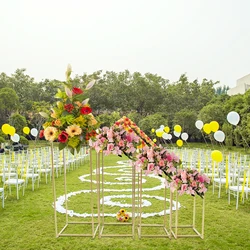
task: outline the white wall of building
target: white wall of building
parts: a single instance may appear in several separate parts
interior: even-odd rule
[[[227,91],[227,94],[231,96],[233,95],[240,94],[244,94],[249,88],[250,90],[250,74],[247,75],[237,80],[236,87],[232,88]]]

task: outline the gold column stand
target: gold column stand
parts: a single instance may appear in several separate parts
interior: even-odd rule
[[[171,223],[171,232],[173,236],[175,239],[180,238],[189,238],[198,237],[202,239],[204,239],[204,227],[205,207],[205,197],[201,198],[200,197],[196,198],[196,196],[190,196],[191,199],[193,199],[193,206],[192,219],[192,224],[187,225],[183,225],[179,224],[179,213],[181,210],[179,212],[176,208],[175,215],[175,223],[173,226]],[[196,220],[197,207],[196,205],[197,199],[202,199],[202,206],[201,210],[202,210],[201,220],[200,225],[201,223],[201,231],[200,233],[197,229]],[[190,228],[193,234],[180,234],[178,229],[181,228]],[[177,191],[176,192],[176,201],[178,204],[178,199],[179,195]],[[172,201],[174,195],[171,191],[171,199]]]
[[[54,202],[54,215],[55,233],[56,237],[90,237],[94,238],[96,235],[99,228],[99,223],[96,224],[94,221],[94,213],[93,208],[94,210],[93,197],[93,179],[92,154],[91,149],[89,153],[90,160],[89,158],[90,170],[90,197],[91,195],[90,201],[91,215],[92,213],[91,219],[89,222],[81,221],[69,221],[68,214],[67,190],[67,177],[65,153],[63,149],[63,155],[64,177],[64,188],[65,204],[66,208],[65,219],[65,224],[62,229],[58,232],[57,214],[56,207],[56,187],[54,169],[54,155],[53,142],[51,145],[51,155],[52,177],[52,183]],[[90,228],[89,232],[85,232],[85,228],[82,233],[65,233],[65,231],[68,227],[70,225],[89,225],[91,229]]]
[[[136,180],[135,168],[131,165],[132,171],[132,190],[131,188],[132,196],[132,222],[105,222],[104,213],[105,215],[104,204],[104,162],[103,153],[101,153],[97,155],[97,169],[101,169],[101,174],[100,171],[98,172],[101,176],[101,182],[99,182],[100,188],[99,187],[100,194],[102,198],[102,205],[100,202],[100,198],[98,207],[100,208],[99,213],[98,219],[100,224],[99,237],[99,238],[106,237],[131,237],[135,240],[135,178]],[[110,226],[120,227],[124,227],[128,226],[131,227],[131,233],[123,234],[118,231],[119,233],[115,234],[111,233],[105,233],[105,228],[109,227]]]
[[[142,237],[151,238],[171,238],[171,234],[170,227],[171,223],[172,205],[172,201],[170,198],[170,208],[169,221],[167,224],[166,204],[166,186],[164,189],[164,202],[163,206],[164,208],[163,223],[161,224],[150,224],[142,223],[142,172],[141,170],[138,174],[138,204],[139,202],[138,210],[139,210],[137,214],[138,214],[137,221],[138,219],[138,226],[137,224],[138,230],[138,235],[139,239],[144,238]],[[142,233],[142,229],[143,227],[150,228],[157,228],[162,229],[163,234],[144,234]]]

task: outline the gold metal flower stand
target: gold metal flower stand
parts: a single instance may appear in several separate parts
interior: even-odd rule
[[[170,213],[167,217],[166,209],[167,198],[167,189],[165,186],[164,191],[164,196],[163,205],[164,211],[163,218],[163,222],[158,224],[156,222],[155,224],[145,223],[142,222],[142,214],[143,216],[142,209],[142,172],[141,170],[138,174],[138,201],[139,207],[138,205],[137,221],[138,235],[139,239],[144,238],[142,237],[151,238],[171,238],[171,231],[170,231],[172,208],[172,201],[170,198]],[[143,228],[151,228],[149,229],[157,228],[156,233],[154,234],[143,234],[142,229]],[[169,219],[167,218],[169,215]]]
[[[185,203],[184,201],[181,203],[186,205],[182,206],[180,210],[176,209],[175,214],[175,220],[173,225],[171,221],[171,232],[173,236],[175,239],[180,238],[187,238],[198,237],[202,239],[204,239],[204,229],[205,207],[205,196],[202,198],[194,196],[183,195],[183,200],[188,198],[188,201]],[[180,196],[177,191],[176,193],[175,191],[176,202],[178,202],[180,198]],[[184,225],[179,222],[182,221],[188,221],[189,224]],[[175,194],[171,192],[171,200],[173,200],[174,195]],[[172,212],[172,217],[174,221],[174,215]],[[197,228],[199,227],[200,231]],[[189,220],[187,219],[190,218]]]
[[[53,201],[54,211],[55,237],[90,237],[94,238],[98,232],[99,226],[98,222],[94,222],[94,200],[93,177],[93,162],[91,149],[89,153],[90,188],[90,198],[89,202],[91,211],[91,217],[90,221],[83,221],[82,219],[77,221],[71,221],[69,218],[69,214],[67,196],[67,172],[65,155],[65,151],[63,149],[63,156],[64,178],[64,187],[65,211],[66,209],[65,216],[65,222],[62,218],[60,215],[60,221],[64,221],[63,223],[64,225],[59,232],[58,225],[58,218],[56,206],[56,183],[55,178],[54,157],[54,153],[53,142],[51,145],[51,155],[52,177],[52,183],[54,202]],[[68,229],[71,233],[67,233]],[[74,231],[74,233],[71,232]]]
[[[103,152],[98,155],[97,163],[98,169],[100,166],[100,173],[101,179],[99,183],[100,187],[99,189],[100,191],[100,197],[99,202],[100,209],[98,218],[100,219],[99,224],[100,222],[99,238],[106,237],[132,237],[132,239],[135,239],[135,183],[136,179],[135,168],[131,166],[131,178],[132,182],[131,193],[132,193],[131,197],[131,201],[132,205],[131,210],[132,215],[131,222],[108,222],[106,217],[105,219],[105,209],[104,198],[105,186],[104,188],[105,182],[104,161]],[[122,228],[122,230],[119,229]]]

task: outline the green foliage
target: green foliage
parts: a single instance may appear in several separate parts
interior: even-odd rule
[[[233,146],[233,129],[232,125],[231,125],[228,123],[224,123],[222,127],[222,130],[225,134],[225,142],[226,146]]]
[[[8,87],[0,89],[0,123],[6,123],[8,119],[12,112],[16,111],[18,108],[18,103],[19,105],[18,98],[18,97],[16,93],[12,88],[6,88]]]
[[[152,134],[151,133],[151,129],[153,128],[156,129],[160,127],[162,125],[166,126],[168,125],[168,121],[165,114],[159,113],[155,113],[157,114],[150,115],[140,120],[139,124],[138,124],[141,129],[148,135]]]
[[[183,109],[175,114],[174,119],[174,123],[171,125],[173,126],[177,124],[179,124],[182,128],[182,132],[187,132],[190,137],[194,137],[198,132],[198,131],[194,125],[197,119],[197,113],[195,110]]]
[[[4,138],[0,136],[0,143],[4,143],[6,141],[5,138]]]
[[[137,124],[139,124],[139,121],[143,118],[139,113],[135,112],[131,112],[127,114],[127,117],[131,120]]]
[[[17,113],[13,114],[12,114],[9,120],[10,125],[11,125],[16,128],[16,133],[20,135],[21,134],[23,134],[23,127],[26,127],[27,126],[27,122],[25,117]]]
[[[20,136],[20,143],[23,145],[29,145],[29,140],[23,136]]]
[[[100,127],[104,127],[105,126],[109,127],[113,125],[116,121],[120,119],[121,117],[119,112],[115,112],[115,111],[110,114],[106,113],[103,114],[98,116],[97,119],[97,120],[100,125]]]
[[[221,125],[223,124],[225,120],[226,114],[220,104],[209,104],[205,106],[200,110],[198,117],[201,120],[205,123],[209,123],[212,121],[216,121]]]

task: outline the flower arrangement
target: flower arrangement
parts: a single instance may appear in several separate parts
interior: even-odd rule
[[[185,193],[193,196],[196,194],[200,196],[201,197],[203,197],[210,183],[210,179],[204,174],[199,173],[196,169],[179,169],[176,173],[176,174],[172,176],[172,180],[169,185],[170,189],[173,193],[176,189],[180,195],[184,194]]]
[[[123,222],[127,222],[131,216],[131,213],[125,211],[127,210],[123,209],[120,209],[118,213],[117,211],[116,217],[118,221]]]
[[[84,89],[79,88],[73,85],[70,81],[70,77],[72,70],[70,65],[69,65],[66,72],[66,83],[63,83],[64,89],[63,92],[60,88],[55,96],[58,100],[51,110],[50,116],[43,112],[39,113],[48,120],[43,124],[44,131],[40,132],[39,137],[44,136],[46,140],[52,142],[58,139],[59,143],[59,149],[61,150],[67,146],[72,154],[74,154],[75,148],[78,153],[82,144],[83,146],[90,138],[94,138],[96,135],[97,122],[94,117],[92,113],[92,109],[88,103],[89,99],[85,99],[85,92],[93,86],[95,82],[91,81]]]
[[[132,122],[129,118],[125,117],[117,121],[112,127],[108,128],[109,127],[104,127],[100,129],[98,135],[96,136],[96,140],[90,140],[90,146],[94,147],[98,153],[102,149],[105,155],[113,154],[121,156],[123,152],[127,156],[132,160],[135,160],[135,155],[137,154],[137,150],[147,145],[155,145],[153,141],[141,130],[137,126],[136,124]]]
[[[132,164],[138,172],[144,170],[146,175],[153,173],[161,176],[165,174],[167,178],[166,185],[171,187],[172,192],[176,190],[181,194],[185,193],[192,195],[198,194],[199,196],[203,197],[210,181],[208,177],[199,173],[197,170],[185,169],[178,169],[181,165],[181,161],[178,156],[164,148],[160,145],[158,146],[137,127],[132,121],[125,117],[119,120],[110,128],[106,127],[100,129],[95,141],[90,139],[90,145],[98,152],[102,150],[105,155],[113,154],[121,156],[123,152],[128,158],[132,160]]]
[[[138,172],[142,169],[145,170],[145,174],[147,175],[151,173],[158,174],[156,175],[161,175],[164,173],[167,177],[171,178],[176,172],[179,165],[181,165],[181,161],[178,156],[176,156],[173,152],[169,152],[166,148],[164,148],[160,145],[161,146],[149,147],[147,146],[143,147],[141,151],[136,156],[137,160],[134,163],[135,166]]]

